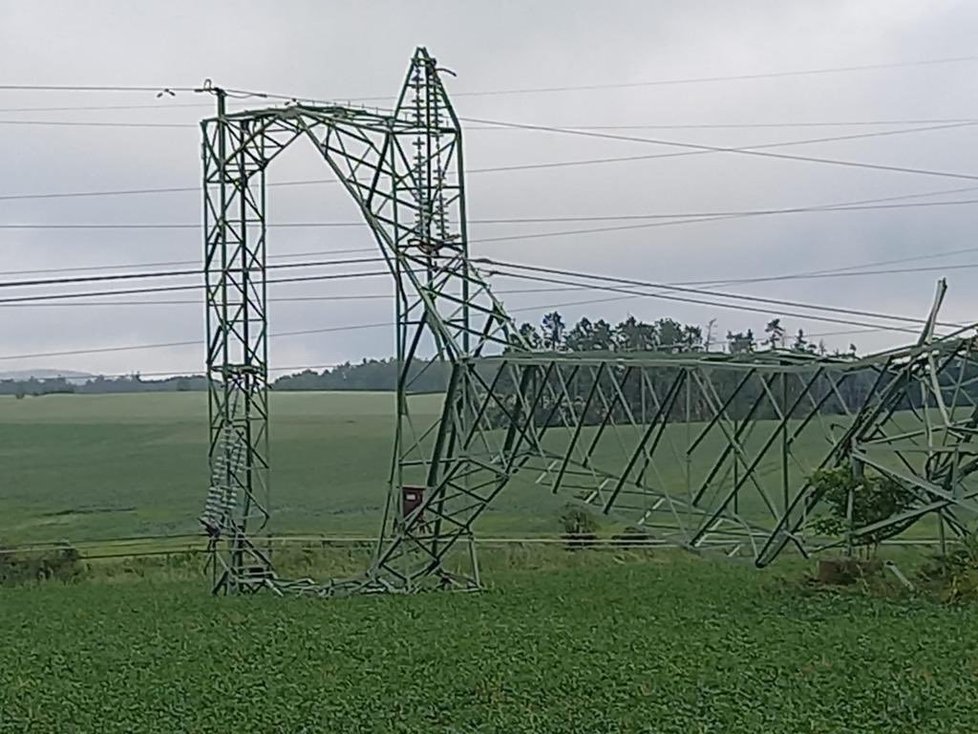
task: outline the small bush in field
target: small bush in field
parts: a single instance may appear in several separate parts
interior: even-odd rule
[[[85,572],[78,550],[66,542],[52,549],[40,551],[19,551],[0,545],[0,586],[14,586],[26,583],[53,580],[68,582],[78,578]]]

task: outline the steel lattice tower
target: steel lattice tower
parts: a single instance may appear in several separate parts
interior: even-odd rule
[[[303,104],[228,114],[218,89],[218,115],[202,123],[211,478],[203,522],[210,537],[215,591],[290,590],[319,594],[420,590],[434,587],[479,588],[474,545],[461,555],[453,550],[471,540],[473,523],[514,478],[528,478],[541,491],[555,492],[678,546],[747,555],[763,567],[789,545],[807,554],[832,544],[806,535],[805,524],[822,500],[809,478],[819,468],[845,466],[887,475],[915,492],[916,505],[873,527],[851,528],[848,541],[862,533],[900,531],[926,517],[935,517],[939,530],[967,534],[978,511],[972,477],[978,465],[978,411],[967,387],[978,382],[975,336],[935,338],[933,330],[942,290],[918,344],[856,361],[777,352],[748,355],[549,353],[532,351],[468,256],[461,128],[433,60],[423,47],[415,53],[394,112]],[[299,137],[309,141],[355,201],[380,248],[396,284],[397,419],[388,497],[372,565],[361,577],[324,583],[284,581],[276,575],[261,536],[269,517],[268,372],[265,249],[265,171],[274,158]],[[442,415],[431,425],[413,420],[408,397],[417,378],[436,365],[449,366],[451,375]],[[846,388],[870,376],[872,387],[862,395]]]

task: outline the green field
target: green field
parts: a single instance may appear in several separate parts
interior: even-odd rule
[[[868,732],[972,733],[978,730],[978,609],[802,591],[798,584],[737,565],[717,565],[667,553],[645,557],[564,553],[577,568],[495,571],[496,587],[487,593],[339,599],[213,598],[201,582],[150,580],[0,590],[0,732],[568,732],[733,733]]]
[[[5,471],[0,490],[0,540],[10,543],[65,539],[74,542],[122,537],[196,532],[207,488],[206,396],[202,393],[112,395],[52,395],[28,399],[0,398],[0,457]],[[393,429],[393,395],[389,393],[273,393],[271,434],[273,532],[290,533],[374,534],[378,530],[389,471]],[[546,493],[513,487],[484,517],[483,529],[520,533],[556,533],[560,501]],[[413,412],[433,419],[440,409],[441,396],[411,397]]]
[[[0,456],[5,471],[0,490],[0,542],[18,544],[42,541],[96,542],[114,538],[195,533],[208,486],[206,396],[200,392],[157,394],[97,395],[52,395],[22,399],[0,397]],[[279,392],[271,394],[271,532],[284,534],[375,535],[385,497],[393,435],[394,396],[389,393],[339,392]],[[528,472],[516,476],[479,521],[480,534],[519,536],[552,535],[560,531],[558,516],[572,489],[554,495]],[[688,462],[681,448],[697,425],[673,424],[665,430],[647,479],[680,495],[705,479],[726,442],[720,430],[712,431]],[[595,464],[615,472],[624,467],[642,428],[628,427],[605,431],[595,454]],[[792,446],[791,485],[797,486],[804,478],[803,466],[815,466],[828,447],[821,427],[815,422]],[[774,451],[766,455],[757,472],[775,504],[783,507],[780,463]],[[410,397],[413,416],[421,427],[435,419],[441,409],[441,395]],[[770,521],[770,513],[750,483],[742,489],[738,511],[746,517]],[[758,451],[776,424],[760,420],[742,440],[748,452]],[[562,453],[571,432],[554,429],[544,441],[555,454]],[[707,505],[721,496],[730,484],[729,475],[720,475],[704,498]],[[639,490],[626,490],[618,500],[641,508],[650,501]],[[580,444],[588,445],[597,428],[584,427]],[[914,532],[933,532],[921,525]]]
[[[799,582],[802,564],[794,557],[763,573],[733,562],[704,562],[676,552],[637,552],[489,545],[481,555],[490,592],[324,600],[210,596],[196,556],[89,561],[83,581],[0,588],[0,732],[718,732],[978,732],[978,713],[972,703],[978,692],[978,608],[952,608],[909,597],[898,601],[806,589]],[[159,395],[44,396],[0,403],[0,447],[4,466],[0,539],[9,542],[67,539],[76,542],[130,536],[193,533],[206,490],[206,407],[200,392]],[[393,395],[362,393],[278,393],[271,395],[274,531],[372,535],[376,530],[385,493],[391,445]],[[563,499],[522,478],[511,483],[482,521],[482,534],[556,534]],[[332,548],[282,550],[276,561],[286,576],[343,577],[364,569],[364,550]],[[439,396],[412,397],[414,413],[435,418],[441,405]],[[662,462],[663,482],[678,482],[683,467]],[[619,445],[609,444],[596,457],[614,466]]]
[[[0,491],[4,512],[0,514],[0,540],[9,543],[66,540],[73,542],[198,532],[208,475],[206,460],[206,395],[191,393],[96,395],[52,395],[28,399],[0,398],[0,453],[6,473]],[[331,393],[285,392],[270,394],[273,533],[375,534],[378,530],[388,478],[393,435],[393,395],[389,393],[337,392]],[[565,500],[522,476],[513,481],[479,521],[482,534],[527,535],[554,534],[560,531],[558,517]],[[411,408],[418,423],[436,419],[441,407],[440,395],[412,396]],[[605,463],[621,464],[618,445],[603,446]],[[670,466],[665,479],[679,483],[679,463]],[[552,450],[561,450],[561,436],[549,437]]]

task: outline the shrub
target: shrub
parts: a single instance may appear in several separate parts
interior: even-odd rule
[[[64,582],[72,581],[82,576],[84,571],[80,555],[76,548],[67,543],[63,543],[57,547],[42,551],[18,551],[14,548],[0,546],[0,586],[13,586],[33,582],[56,580]]]
[[[568,549],[575,550],[592,545],[597,537],[596,532],[598,528],[598,523],[591,513],[580,507],[573,505],[567,505],[559,518],[564,531],[561,537],[566,541]]]
[[[858,529],[890,518],[914,506],[915,494],[903,484],[887,476],[866,474],[857,478],[847,467],[819,471],[812,475],[811,483],[816,492],[820,493],[822,501],[827,504],[828,514],[817,518],[810,525],[815,532],[833,536],[844,536]],[[895,533],[894,528],[888,527],[852,535],[851,541],[853,546],[864,550],[867,557],[874,557],[881,541]],[[851,521],[849,509],[851,497]]]

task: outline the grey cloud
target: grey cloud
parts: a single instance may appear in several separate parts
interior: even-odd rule
[[[459,76],[450,81],[452,91],[498,90],[767,72],[970,55],[978,7],[956,2],[700,2],[397,3],[0,2],[0,83],[196,85],[207,76],[227,86],[336,98],[395,94],[414,46],[422,43]],[[975,209],[963,206],[733,219],[698,224],[484,244],[479,239],[579,227],[565,224],[472,225],[473,253],[655,281],[742,277],[837,267],[969,247]],[[972,117],[975,62],[796,77],[527,95],[455,96],[460,115],[550,125],[678,124]],[[969,185],[967,181],[721,154],[469,176],[469,209],[473,218],[620,214],[772,208],[904,195]],[[0,126],[1,193],[198,185],[199,143],[193,124],[209,111],[207,98],[180,93],[174,103],[201,103],[202,108],[18,113],[0,111],[0,118],[187,122],[187,130]],[[180,306],[98,308],[5,308],[0,311],[0,355],[196,339],[202,334],[202,308]],[[201,254],[199,231],[0,231],[3,270],[194,259]],[[921,316],[929,305],[936,273],[730,286],[738,292]],[[978,173],[973,127],[786,148],[784,152],[960,172]],[[473,169],[527,163],[675,152],[673,147],[542,133],[472,129],[466,133],[467,164]],[[198,193],[132,197],[0,202],[0,222],[194,222],[201,216]],[[330,363],[392,353],[392,333],[385,329],[368,329],[273,341],[275,365]],[[4,369],[49,366],[110,372],[199,369],[202,349],[183,348],[3,361]],[[392,304],[378,301],[273,303],[273,332],[389,321]],[[616,319],[630,312],[647,319],[668,316],[704,322],[716,316],[720,330],[762,326],[767,316],[650,299],[564,308],[571,319],[585,313]],[[867,131],[833,128],[637,130],[635,136],[719,146],[753,145]],[[335,186],[277,188],[271,195],[272,214],[280,221],[351,219],[357,214]],[[361,230],[272,231],[271,253],[371,246]],[[54,105],[156,104],[154,94],[0,93],[0,108]],[[978,310],[969,270],[950,270],[947,319],[969,321]],[[386,279],[281,287],[278,296],[389,293]],[[271,174],[278,180],[327,176],[314,157],[296,149]],[[506,295],[510,308],[603,297],[600,293]],[[862,348],[880,348],[904,340],[907,335],[874,333],[856,338]],[[788,318],[789,328],[832,333],[846,327]],[[978,262],[978,254],[947,258],[947,264]],[[499,279],[499,289],[525,288],[527,284]],[[843,348],[853,336],[841,335],[825,341]]]

